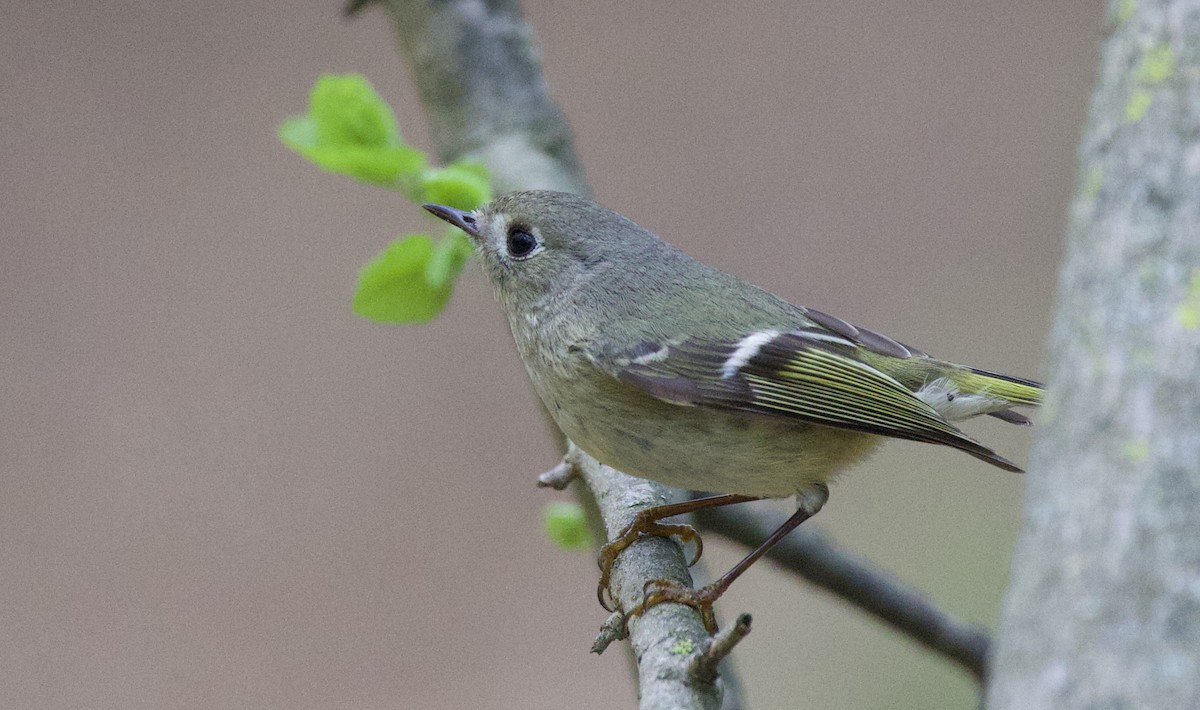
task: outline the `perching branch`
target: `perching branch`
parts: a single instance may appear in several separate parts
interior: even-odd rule
[[[933,651],[962,666],[982,683],[986,679],[989,636],[983,627],[963,624],[937,609],[920,594],[840,549],[815,529],[801,526],[767,552],[766,558],[856,606]],[[694,514],[698,524],[751,547],[758,544],[783,522],[784,516],[734,507],[707,508]]]
[[[700,679],[691,672],[691,662],[707,647],[708,635],[700,616],[693,608],[678,604],[661,604],[649,608],[645,613],[627,618],[629,637],[637,661],[642,708],[716,708],[721,706],[721,689],[715,673]],[[599,463],[571,445],[566,458],[576,463],[601,512],[609,539],[615,538],[638,512],[648,507],[683,500],[684,494],[646,480],[632,477]],[[691,581],[683,551],[674,541],[654,536],[641,538],[622,553],[613,567],[609,588],[619,610],[635,609],[644,598],[646,582],[659,578],[690,587]],[[593,650],[603,650],[601,643],[614,640],[606,631],[612,629],[611,618]]]
[[[1049,395],[1031,455],[1023,532],[1016,551],[1012,584],[1006,598],[988,701],[988,708],[1200,708],[1200,168],[1200,0],[1112,0],[1108,35],[1100,50],[1100,70],[1079,152],[1080,177],[1071,213],[1055,323],[1050,340]]]

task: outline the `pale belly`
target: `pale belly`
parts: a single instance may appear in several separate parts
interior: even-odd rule
[[[601,462],[635,476],[655,480],[674,487],[765,497],[786,497],[827,480],[868,453],[881,441],[878,436],[819,426],[792,419],[704,407],[677,405],[658,400],[612,380],[597,379],[587,382],[575,379],[569,387],[557,386],[558,401],[535,381],[535,387],[562,430],[576,445]],[[610,387],[626,388],[620,400],[613,399]]]

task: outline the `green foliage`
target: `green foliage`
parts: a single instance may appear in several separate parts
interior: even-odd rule
[[[548,536],[559,547],[566,550],[580,550],[589,548],[591,544],[591,537],[587,525],[585,512],[578,504],[556,501],[547,504],[543,510],[544,525]]]
[[[479,163],[456,162],[444,168],[427,170],[422,178],[426,201],[466,210],[472,210],[490,199],[490,186],[486,167]]]
[[[398,191],[414,203],[434,202],[466,210],[474,209],[491,199],[490,179],[485,165],[462,160],[443,167],[430,167],[425,153],[403,142],[393,112],[361,74],[321,76],[311,89],[307,114],[284,120],[277,133],[284,144],[325,170]],[[388,246],[360,270],[352,307],[358,315],[381,322],[424,323],[438,315],[450,297],[456,279],[473,247],[461,231],[451,228],[439,242],[425,234],[410,234]]]
[[[466,238],[460,233],[450,234],[436,242],[427,234],[410,234],[392,243],[360,269],[353,304],[353,311],[364,318],[384,322],[421,323],[430,321],[440,313],[452,293],[453,284],[471,250]]]
[[[418,177],[426,167],[426,158],[422,152],[403,143],[390,107],[376,94],[368,81],[360,75],[326,76],[317,80],[310,94],[308,113],[285,121],[278,130],[281,141],[317,165],[329,171],[348,175],[362,181],[387,187],[403,187]]]

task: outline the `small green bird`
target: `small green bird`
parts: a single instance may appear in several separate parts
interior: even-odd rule
[[[938,360],[887,337],[813,309],[797,306],[688,256],[621,215],[571,193],[529,191],[506,194],[472,213],[440,205],[424,205],[431,213],[461,229],[472,239],[507,318],[533,387],[565,435],[596,460],[628,473],[677,487],[724,494],[645,510],[625,532],[601,551],[601,599],[615,557],[641,534],[677,534],[699,541],[685,526],[661,525],[659,519],[711,506],[798,495],[798,511],[759,547],[714,583],[696,591],[663,585],[649,594],[635,614],[661,601],[679,601],[699,608],[710,630],[715,628],[711,606],[730,583],[781,538],[820,509],[828,497],[827,481],[889,437],[947,445],[1011,472],[1021,469],[957,429],[951,422],[986,414],[1016,424],[1030,423],[1012,407],[1040,404],[1043,390],[1036,382]]]

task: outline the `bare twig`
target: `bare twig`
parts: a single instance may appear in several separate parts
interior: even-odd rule
[[[690,660],[709,639],[700,615],[691,607],[670,602],[651,607],[643,613],[627,619],[628,634],[638,665],[640,695],[643,708],[666,708],[721,707],[721,688],[714,678],[701,683],[689,672]],[[567,457],[575,457],[582,475],[602,514],[609,538],[613,538],[644,508],[681,499],[682,493],[645,480],[632,477],[598,463],[572,445]],[[620,555],[613,567],[609,587],[614,601],[621,610],[628,611],[642,603],[646,582],[663,578],[676,584],[691,586],[691,580],[682,548],[675,542],[661,537],[647,536],[639,539]],[[610,634],[603,631],[595,644],[600,647]]]
[[[703,682],[712,682],[717,677],[719,664],[730,654],[736,645],[750,633],[752,618],[750,614],[744,613],[737,618],[735,624],[719,632],[713,637],[707,641],[705,647],[700,654],[694,656],[690,664],[689,670],[694,677]]]
[[[564,458],[563,460],[551,469],[541,474],[537,478],[537,487],[547,487],[557,490],[563,490],[574,480],[579,477],[579,473],[573,463]]]
[[[612,642],[626,638],[625,614],[620,611],[613,611],[603,624],[591,648],[592,653],[602,654]]]
[[[888,577],[869,564],[853,557],[820,534],[817,529],[802,526],[786,537],[766,554],[767,558],[872,615],[919,643],[960,665],[981,682],[986,680],[989,636],[982,627],[963,624],[940,611],[917,592]],[[756,546],[783,521],[784,516],[741,507],[729,506],[698,511],[694,516],[698,524],[751,547]]]

